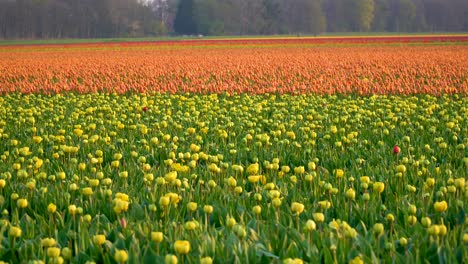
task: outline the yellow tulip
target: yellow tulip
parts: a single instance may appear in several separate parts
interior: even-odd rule
[[[448,206],[447,202],[446,201],[443,201],[439,202],[435,202],[434,205],[434,209],[438,212],[443,212],[447,210]]]
[[[190,242],[186,240],[177,240],[174,244],[174,250],[179,254],[183,254],[181,255],[188,254],[190,251]]]
[[[116,262],[121,263],[125,263],[128,259],[128,255],[127,251],[123,250],[116,250],[115,255],[114,253],[114,258]]]
[[[295,202],[293,202],[291,206],[291,209],[294,213],[298,215],[302,213],[303,212],[305,207],[304,206],[303,204]]]

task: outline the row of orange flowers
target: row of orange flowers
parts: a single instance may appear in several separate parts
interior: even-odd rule
[[[463,44],[439,45],[388,45],[342,46],[338,45],[308,46],[282,40],[284,44],[268,47],[244,40],[241,45],[220,47],[175,45],[157,46],[146,43],[134,44],[128,47],[105,45],[98,49],[92,49],[85,45],[75,45],[71,48],[65,48],[45,46],[34,46],[27,49],[18,49],[0,48],[0,93],[19,92],[23,93],[98,92],[148,92],[152,91],[173,93],[182,92],[209,93],[239,93],[246,92],[255,94],[268,92],[287,93],[301,93],[310,92],[319,94],[354,93],[362,95],[373,94],[408,94],[427,93],[431,94],[456,93],[468,93],[468,46]]]
[[[149,39],[140,41],[106,42],[97,41],[78,43],[56,43],[32,44],[24,44],[4,45],[3,48],[16,49],[27,48],[31,46],[38,45],[49,47],[53,47],[72,48],[76,46],[83,47],[126,47],[146,45],[157,46],[215,46],[238,45],[287,45],[294,44],[298,45],[335,44],[380,44],[413,43],[455,42],[462,43],[468,41],[468,34],[459,34],[437,35],[429,34],[431,35],[404,35],[358,36],[318,36],[313,37],[309,36],[297,36],[261,37],[229,38],[205,38],[154,40]]]

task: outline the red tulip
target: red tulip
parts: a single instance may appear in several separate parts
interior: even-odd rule
[[[399,154],[401,150],[399,146],[395,145],[393,148],[393,152],[395,155]]]

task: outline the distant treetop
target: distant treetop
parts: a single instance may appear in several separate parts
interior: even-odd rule
[[[27,0],[2,0],[0,4],[0,39],[73,38],[132,37],[175,35],[249,35],[278,34],[300,34],[315,35],[325,32],[455,32],[468,31],[468,0],[462,0],[79,0],[49,0],[45,1]]]

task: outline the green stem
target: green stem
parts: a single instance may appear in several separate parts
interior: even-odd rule
[[[77,236],[77,229],[76,220],[76,216],[77,215],[73,214],[73,233],[74,243],[74,247],[75,253],[78,253],[78,249]]]

